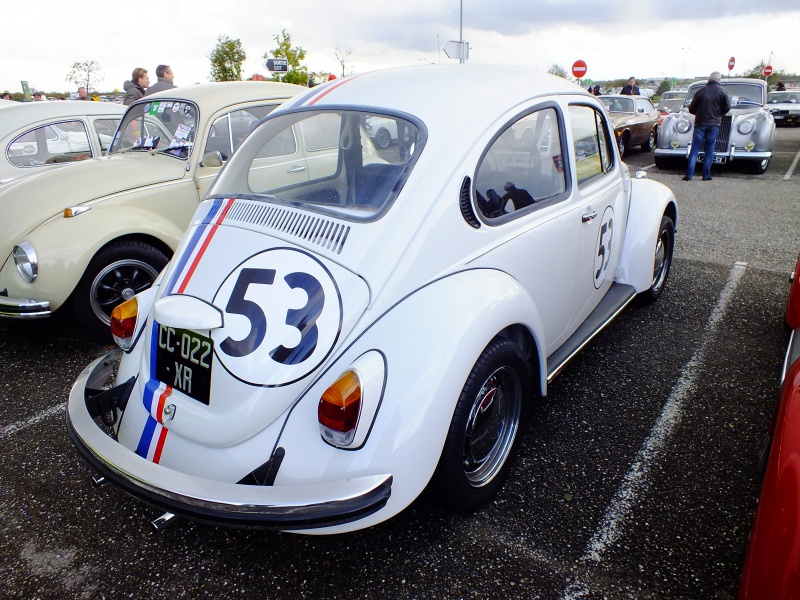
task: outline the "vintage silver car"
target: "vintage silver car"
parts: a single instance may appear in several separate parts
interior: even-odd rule
[[[767,91],[766,82],[758,79],[738,78],[727,78],[720,82],[730,98],[732,108],[723,118],[714,153],[714,164],[724,164],[740,160],[750,172],[761,174],[765,172],[771,159],[775,133],[775,120],[767,108]],[[689,155],[694,129],[694,115],[688,112],[688,108],[695,94],[706,85],[707,81],[697,81],[690,86],[683,108],[680,112],[668,115],[662,123],[655,153],[655,164],[660,169],[667,169],[685,161]],[[702,151],[698,160],[702,161]]]
[[[775,120],[776,125],[792,125],[796,126],[800,125],[800,91],[777,91],[768,93],[768,109]]]

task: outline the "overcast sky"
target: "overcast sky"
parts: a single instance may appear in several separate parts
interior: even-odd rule
[[[121,88],[135,66],[147,69],[154,84],[157,64],[171,64],[177,86],[208,81],[210,55],[220,34],[240,39],[247,54],[244,75],[265,74],[263,55],[277,46],[272,37],[286,29],[294,45],[305,49],[307,70],[342,73],[335,54],[336,47],[350,51],[347,73],[388,67],[451,61],[442,50],[449,40],[458,40],[462,0],[405,0],[396,3],[371,0],[295,0],[279,2],[260,0],[125,2],[117,0],[1,0],[0,25],[0,90],[21,91],[20,81],[25,80],[33,90],[76,91],[65,79],[73,62],[97,61],[104,77],[96,86],[101,92]],[[735,57],[734,75],[771,58],[773,68],[800,74],[798,43],[800,11],[797,0],[697,0],[677,3],[669,0],[463,0],[463,39],[470,43],[470,63],[519,65],[545,71],[555,62],[569,72],[578,58],[587,62],[587,78],[597,80],[664,77],[705,77],[715,69],[727,74],[728,58]]]

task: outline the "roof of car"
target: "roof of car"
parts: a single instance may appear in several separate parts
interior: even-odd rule
[[[63,119],[81,116],[111,116],[118,117],[122,115],[127,107],[118,104],[87,101],[51,101],[47,102],[13,102],[0,104],[0,138],[27,125],[49,120]]]
[[[143,97],[138,103],[156,100],[187,100],[197,103],[202,109],[214,112],[228,106],[242,102],[246,102],[262,100],[281,100],[291,97],[309,88],[291,84],[275,82],[252,81],[248,82],[219,82],[193,85],[181,86]]]
[[[348,105],[379,108],[383,107],[417,116],[424,122],[454,128],[465,128],[473,124],[477,127],[486,126],[480,116],[487,113],[492,119],[534,97],[556,94],[578,94],[590,98],[595,98],[579,86],[565,79],[545,73],[517,67],[455,64],[451,65],[432,65],[391,68],[352,75],[327,82],[284,104],[276,112],[302,107]]]
[[[742,83],[760,85],[764,87],[766,86],[766,82],[764,80],[753,78],[723,78],[720,82],[720,84],[724,85],[736,83]],[[689,87],[692,87],[700,85],[704,85],[708,83],[708,79],[693,82]]]

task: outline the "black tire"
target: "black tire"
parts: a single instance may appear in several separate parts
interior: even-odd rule
[[[70,298],[70,307],[74,318],[87,333],[106,342],[111,339],[109,327],[111,310],[121,302],[150,287],[157,276],[169,260],[161,251],[143,242],[129,240],[112,243],[99,251],[92,259]]]
[[[641,294],[642,298],[647,302],[653,302],[657,300],[663,292],[669,273],[673,257],[674,247],[674,224],[671,218],[665,215],[662,217],[657,240],[654,252],[653,276],[650,288]]]
[[[641,144],[641,150],[644,152],[651,152],[655,146],[656,134],[655,129],[650,131],[647,142]]]
[[[675,158],[670,157],[660,156],[656,155],[654,158],[655,165],[658,169],[663,170],[669,170],[676,166],[676,162]]]
[[[377,148],[382,149],[388,148],[391,143],[391,136],[387,129],[381,127],[376,133],[373,139],[375,144]]]
[[[627,148],[627,133],[623,133],[617,140],[619,151],[620,157],[623,157]]]
[[[473,510],[493,497],[502,485],[508,474],[512,457],[518,447],[520,426],[531,395],[531,372],[524,353],[517,344],[507,339],[497,338],[486,347],[474,366],[459,397],[433,481],[438,498],[446,507],[458,510]]]

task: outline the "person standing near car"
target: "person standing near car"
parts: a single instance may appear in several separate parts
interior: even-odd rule
[[[714,71],[709,77],[707,84],[694,95],[689,107],[689,112],[695,116],[694,130],[691,149],[688,159],[686,174],[683,178],[684,181],[690,181],[694,174],[696,162],[702,146],[704,150],[703,180],[708,181],[712,179],[710,170],[713,163],[715,143],[718,137],[722,118],[731,108],[730,101],[727,93],[720,84],[721,72]]]
[[[154,84],[147,89],[144,95],[150,95],[154,93],[178,87],[173,84],[174,76],[169,65],[159,65],[156,70],[157,79],[157,83]]]
[[[132,73],[131,80],[125,81],[123,87],[125,94],[123,101],[124,106],[130,105],[141,98],[145,95],[145,90],[149,85],[149,79],[148,72],[142,68],[135,68]]]
[[[627,84],[623,87],[620,93],[622,95],[641,95],[639,89],[636,85],[636,81],[634,77],[630,77]]]

